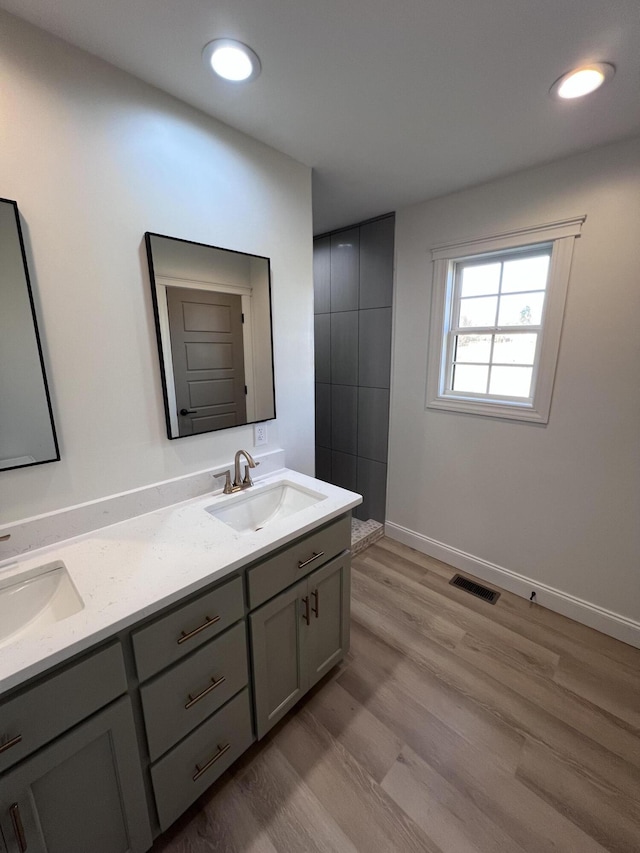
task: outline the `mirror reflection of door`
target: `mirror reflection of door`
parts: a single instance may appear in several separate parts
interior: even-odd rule
[[[241,296],[233,294],[178,287],[166,287],[177,413],[180,436],[189,435],[247,423]]]
[[[146,232],[145,237],[162,378],[167,434],[170,440],[198,433],[268,420],[275,417],[275,404],[271,312],[271,279],[269,258]],[[169,318],[168,293],[179,290],[172,298],[181,304],[172,323]],[[235,342],[225,347],[223,343],[231,340]],[[173,376],[176,369],[181,376]]]

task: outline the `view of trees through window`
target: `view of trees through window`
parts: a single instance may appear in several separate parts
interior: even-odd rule
[[[474,260],[458,262],[455,269],[455,295],[450,340],[451,390],[482,395],[529,399],[542,324],[551,251],[551,247],[542,247],[526,253],[510,254],[482,261]]]

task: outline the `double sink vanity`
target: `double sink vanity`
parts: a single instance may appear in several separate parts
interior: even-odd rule
[[[349,646],[350,512],[360,501],[360,496],[283,468],[258,479],[252,487],[230,494],[201,495],[40,549],[10,565],[0,563],[0,852],[8,853],[141,853],[256,740],[262,738],[345,654]]]

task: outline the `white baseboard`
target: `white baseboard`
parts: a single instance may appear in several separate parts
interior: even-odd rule
[[[528,599],[533,590],[536,594],[536,603],[640,649],[640,623],[559,590],[430,538],[395,523],[385,522],[385,534],[389,537],[450,565],[459,570],[467,572],[493,585]]]

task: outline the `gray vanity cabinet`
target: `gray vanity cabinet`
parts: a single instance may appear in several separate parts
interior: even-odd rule
[[[0,716],[0,853],[143,853],[152,846],[152,837],[175,821],[258,737],[262,737],[310,688],[344,657],[349,647],[350,515],[346,513],[219,582],[127,630],[116,640],[48,673],[2,700]],[[247,611],[252,645],[248,648]]]
[[[8,853],[142,853],[152,844],[130,700],[123,697],[17,765],[0,777],[0,825]]]
[[[133,632],[132,639],[137,670],[140,680],[143,681],[166,667],[183,659],[185,655],[224,631],[244,616],[244,601],[242,579],[237,577],[178,606],[165,615],[154,620],[151,624]]]
[[[254,694],[257,735],[260,739],[294,706],[304,693],[344,657],[349,645],[350,555],[347,551],[331,561],[250,614],[250,618],[254,671]]]
[[[142,682],[139,687],[150,763],[149,769],[160,829],[164,830],[246,750],[254,739],[251,721],[243,584],[242,577],[234,577],[185,602],[133,632],[132,641],[137,670]]]
[[[248,690],[244,689],[151,767],[151,773],[160,827],[164,831],[238,758],[243,754],[253,741],[250,704]]]
[[[310,608],[311,612],[309,630],[310,640],[307,644],[307,654],[309,674],[309,688],[318,682],[324,675],[344,657],[349,648],[350,638],[350,554],[345,554],[317,570],[308,579]]]
[[[306,579],[279,595],[250,615],[251,636],[254,672],[254,697],[257,735],[259,739],[293,707],[310,686],[307,659],[308,628],[303,620],[308,583]]]

